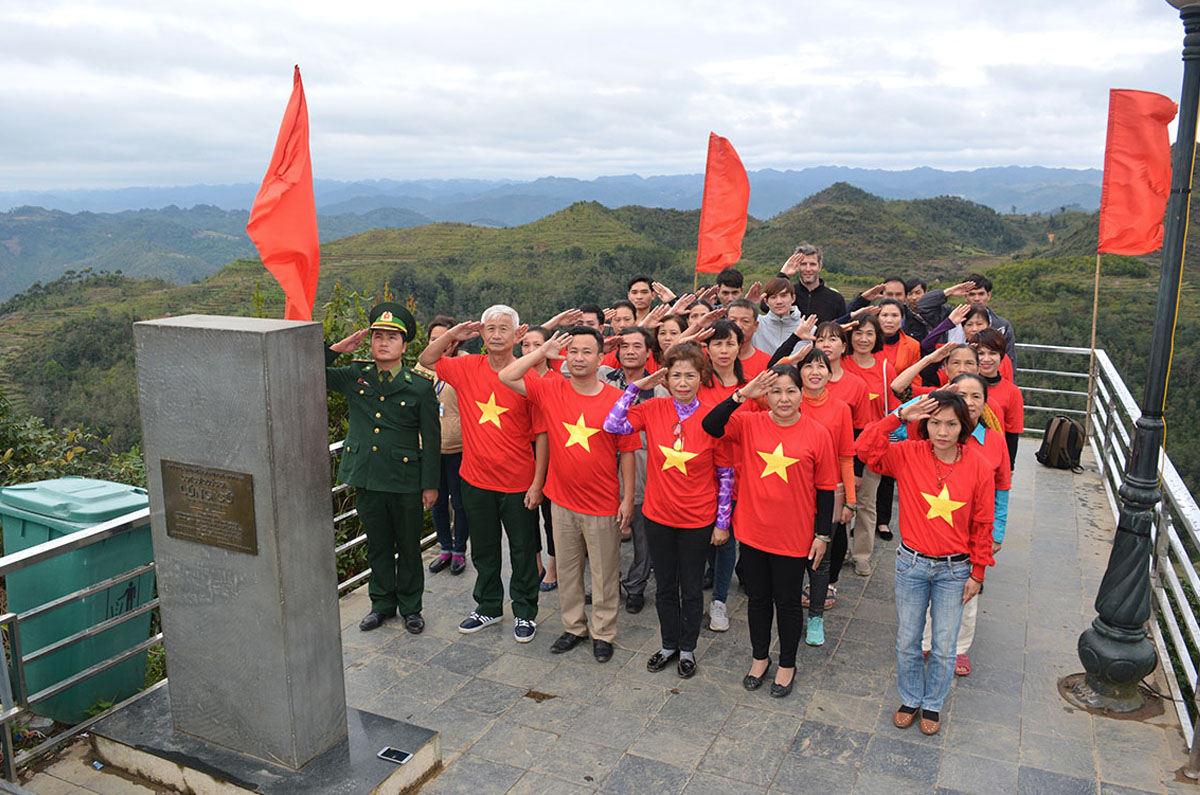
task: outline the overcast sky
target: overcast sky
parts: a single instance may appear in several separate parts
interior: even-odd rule
[[[906,0],[724,2],[494,2],[264,2],[241,0],[87,3],[0,1],[0,190],[261,181],[291,87],[292,64],[300,64],[308,101],[315,177],[329,179],[454,177],[517,178],[701,172],[709,129],[731,138],[748,169],[841,165],[886,168],[925,166],[957,169],[1010,164],[1101,168],[1108,88],[1138,88],[1180,98],[1182,31],[1177,12],[1161,0]]]

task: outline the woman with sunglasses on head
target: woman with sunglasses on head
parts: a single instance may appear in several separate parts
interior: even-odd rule
[[[829,543],[835,491],[840,478],[834,444],[829,432],[815,420],[801,414],[802,382],[796,367],[779,364],[755,377],[708,413],[701,425],[710,436],[727,440],[730,458],[741,475],[734,520],[738,528],[744,584],[749,598],[748,617],[752,648],[752,665],[742,684],[749,691],[761,686],[771,664],[769,653],[773,613],[778,619],[780,651],[779,664],[770,692],[773,697],[789,696],[795,682],[796,652],[805,627],[801,596],[806,568],[819,565]],[[736,411],[743,403],[765,396],[769,412]],[[722,505],[732,498],[722,493]]]
[[[900,495],[900,527],[903,540],[896,553],[895,598],[898,620],[897,643],[897,672],[901,704],[892,718],[897,729],[909,728],[918,716],[921,732],[930,736],[940,731],[940,711],[954,676],[955,645],[965,604],[980,592],[986,567],[993,564],[992,539],[995,499],[995,471],[981,452],[967,445],[974,427],[965,400],[951,391],[934,391],[866,428],[855,443],[858,454],[869,466],[896,477]],[[893,442],[890,435],[908,422],[918,422],[918,439]],[[921,640],[928,610],[931,616],[932,650],[927,660],[921,653]]]
[[[720,445],[701,429],[701,420],[709,409],[697,396],[711,368],[706,354],[696,344],[684,343],[673,346],[665,353],[663,369],[629,385],[604,422],[606,432],[624,434],[645,432],[647,443],[647,476],[643,512],[656,584],[655,602],[659,620],[662,646],[647,662],[648,671],[661,671],[677,656],[677,674],[688,679],[696,670],[695,653],[703,610],[702,581],[710,544],[723,544],[729,541],[730,514],[728,501],[722,514],[718,509],[718,495],[732,494],[733,472],[719,457]],[[664,382],[671,397],[658,397],[633,405],[640,390],[651,389]]]

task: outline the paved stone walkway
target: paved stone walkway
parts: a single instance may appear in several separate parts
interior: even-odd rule
[[[651,590],[642,614],[620,613],[617,649],[609,664],[596,664],[586,643],[567,655],[550,655],[547,647],[561,631],[555,592],[543,599],[537,638],[530,645],[513,642],[511,619],[470,637],[457,633],[456,624],[472,607],[473,570],[457,578],[445,572],[427,578],[426,634],[411,637],[395,621],[367,634],[355,626],[368,605],[364,588],[341,600],[348,703],[441,731],[445,769],[422,790],[428,793],[842,793],[1197,793],[1196,785],[1177,781],[1176,772],[1186,761],[1184,742],[1170,710],[1147,723],[1101,718],[1073,709],[1056,694],[1057,678],[1082,669],[1074,652],[1078,634],[1095,617],[1091,605],[1106,562],[1114,524],[1098,475],[1092,469],[1080,475],[1043,468],[1033,460],[1034,441],[1024,440],[1014,478],[1008,539],[983,593],[970,676],[957,679],[943,714],[943,731],[932,738],[890,725],[898,699],[895,683],[895,621],[890,564],[896,541],[877,545],[877,573],[865,579],[844,568],[836,607],[826,615],[827,644],[819,649],[801,645],[795,690],[784,700],[741,688],[750,657],[744,595],[730,594],[730,632],[701,631],[696,677],[680,681],[672,667],[655,675],[645,671],[645,659],[660,646]],[[38,792],[117,792],[42,778],[30,784]]]

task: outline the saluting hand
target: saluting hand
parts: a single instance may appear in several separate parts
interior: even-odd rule
[[[885,285],[884,283],[880,283],[860,293],[862,298],[869,301],[873,301],[881,295],[884,289]]]
[[[878,315],[880,311],[880,307],[871,305],[856,310],[850,314],[851,320],[857,320],[857,318],[867,315]]]
[[[943,293],[947,296],[964,296],[971,290],[975,288],[975,283],[972,281],[965,281],[945,289]]]
[[[971,305],[968,303],[964,303],[955,307],[949,314],[949,319],[956,325],[960,325],[963,323],[971,309]]]
[[[803,317],[793,333],[798,339],[802,340],[815,341],[815,337],[813,331],[818,323],[818,318],[816,314],[814,314]]]
[[[544,324],[545,328],[551,329],[576,325],[581,319],[583,315],[582,311],[573,307],[557,314]]]
[[[354,332],[340,341],[329,346],[331,350],[337,353],[350,353],[354,351],[359,347],[363,340],[369,333],[369,329],[362,329]]]
[[[482,322],[476,321],[467,321],[458,324],[446,331],[445,336],[460,343],[465,341],[482,335],[483,327]]]
[[[668,304],[675,299],[675,294],[661,282],[655,281],[651,283],[651,288],[656,297],[665,304]]]
[[[642,327],[651,330],[661,325],[663,319],[671,307],[667,303],[662,303],[650,310],[641,324]]]
[[[558,332],[554,334],[539,347],[539,352],[548,360],[555,359],[560,360],[565,358],[561,352],[571,337],[567,334],[562,332]]]
[[[779,374],[771,370],[764,370],[740,389],[742,396],[748,400],[754,400],[766,394],[779,378]]]
[[[670,310],[672,314],[683,315],[687,315],[691,304],[696,301],[696,295],[692,293],[686,293],[678,297],[675,301]]]
[[[750,301],[751,303],[758,304],[762,298],[763,288],[761,281],[755,281],[746,293],[746,300]]]
[[[665,381],[666,372],[666,368],[660,368],[653,373],[635,381],[633,383],[639,390],[644,391],[652,389],[661,384]]]
[[[791,255],[781,268],[781,271],[784,275],[789,277],[794,275],[798,270],[804,255],[798,253]]]
[[[903,423],[918,422],[933,415],[939,406],[938,401],[926,395],[920,398],[915,402],[903,407],[897,411],[896,417]]]

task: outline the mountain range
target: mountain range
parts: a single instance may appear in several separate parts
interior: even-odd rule
[[[404,208],[421,214],[429,221],[452,221],[497,226],[521,225],[580,201],[596,201],[610,207],[636,205],[686,210],[699,208],[703,189],[703,174],[641,177],[637,175],[606,176],[588,180],[550,176],[531,181],[456,179],[335,181],[315,180],[314,189],[319,213],[331,215],[358,214],[384,208]],[[1005,213],[1057,212],[1064,207],[1091,211],[1099,207],[1101,174],[1100,170],[1010,166],[956,171],[927,168],[891,170],[825,166],[785,171],[767,169],[748,173],[751,185],[750,214],[760,218],[770,217],[836,182],[846,182],[886,199],[916,199],[947,195],[958,196]],[[0,191],[0,209],[28,205],[71,212],[107,212],[205,204],[228,210],[248,210],[258,189],[254,183],[49,191]]]

